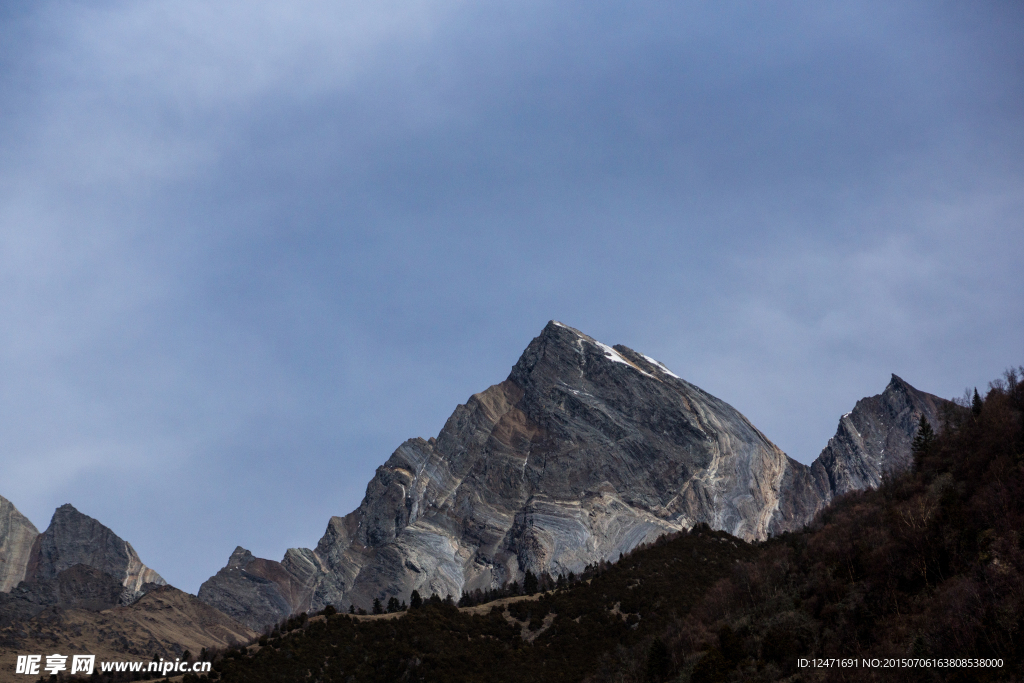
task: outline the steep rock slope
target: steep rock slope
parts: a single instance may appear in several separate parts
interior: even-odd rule
[[[561,323],[551,322],[530,344],[506,380],[460,404],[436,439],[411,439],[398,448],[371,480],[361,507],[344,517],[333,517],[315,551],[291,549],[282,564],[263,560],[257,569],[239,548],[226,568],[202,585],[200,599],[251,625],[273,621],[295,609],[318,609],[326,604],[369,606],[373,598],[408,597],[411,591],[452,595],[522,577],[526,571],[558,573],[581,570],[587,563],[609,559],[662,534],[704,522],[746,539],[766,538],[776,515],[784,474],[796,465],[734,408],[671,373],[658,362],[623,346],[609,347]],[[288,580],[273,579],[284,571]]]
[[[326,569],[310,550],[289,549],[282,563],[256,558],[246,549],[237,547],[230,557],[227,565],[200,587],[199,598],[247,626],[258,630],[296,612],[309,611],[317,579],[323,575]]]
[[[769,528],[771,533],[799,529],[812,519],[814,514],[837,496],[850,491],[878,488],[884,473],[905,471],[912,466],[912,443],[922,414],[937,432],[940,426],[940,412],[945,400],[917,389],[893,374],[891,380],[881,394],[859,400],[852,411],[842,416],[836,433],[809,467],[790,459],[783,480],[781,503]]]
[[[35,526],[4,497],[0,496],[0,593],[7,593],[24,578],[32,546],[39,533]]]
[[[117,579],[127,593],[138,596],[146,584],[165,585],[165,581],[154,571],[144,565],[131,545],[95,519],[81,513],[68,503],[56,510],[47,529],[34,540],[25,574],[25,581],[32,582],[56,579],[59,573],[79,564],[94,568]]]

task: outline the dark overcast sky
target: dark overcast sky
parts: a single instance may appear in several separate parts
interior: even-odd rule
[[[0,4],[0,488],[42,531],[56,506],[68,502],[113,528],[171,583],[194,593],[239,544],[277,560],[288,546],[314,546],[330,516],[355,509],[374,469],[407,437],[435,435],[456,405],[503,378],[548,319],[559,319],[609,344],[627,344],[737,407],[786,452],[804,463],[814,458],[857,399],[881,392],[894,372],[922,390],[952,398],[1024,361],[1024,4],[1017,2],[574,2],[415,0],[367,2],[38,1]]]

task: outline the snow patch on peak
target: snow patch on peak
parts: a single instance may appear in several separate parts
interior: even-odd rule
[[[664,364],[645,354],[641,354],[645,359],[657,367],[664,373],[669,375],[677,379],[681,379],[680,377],[668,369]]]
[[[604,353],[605,357],[614,362],[621,363],[630,367],[644,375],[652,378],[654,377],[627,360],[611,347],[595,340],[593,343],[599,347]]]

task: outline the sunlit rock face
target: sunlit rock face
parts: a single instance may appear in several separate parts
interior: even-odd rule
[[[81,513],[68,503],[56,510],[47,529],[34,540],[24,579],[30,582],[54,579],[63,571],[79,564],[94,568],[117,579],[127,593],[133,595],[141,593],[146,584],[165,585],[165,581],[154,571],[144,565],[131,545],[95,519]]]
[[[290,549],[281,563],[257,559],[239,547],[225,568],[203,585],[199,598],[257,630],[295,612],[320,609],[328,604],[369,608],[375,598],[409,600],[410,593],[452,595],[522,579],[526,572],[558,574],[579,571],[591,562],[614,560],[637,545],[702,522],[750,541],[804,525],[832,498],[847,491],[877,486],[883,472],[909,467],[911,442],[921,413],[937,427],[938,398],[917,391],[895,376],[882,395],[864,399],[840,421],[840,430],[811,467],[788,458],[733,407],[674,375],[658,362],[623,346],[609,347],[565,325],[552,321],[529,345],[507,379],[458,406],[436,438],[408,440],[376,472],[358,509],[343,517],[333,517],[315,550]]]
[[[35,526],[23,515],[15,507],[10,501],[0,495],[0,592],[8,593],[24,578],[32,546],[39,533]]]
[[[598,560],[613,560],[642,542],[703,522],[746,539],[765,539],[776,516],[784,473],[795,464],[734,408],[672,374],[660,363],[622,346],[610,347],[554,321],[532,341],[507,379],[458,406],[437,438],[408,440],[378,469],[359,508],[345,517],[333,517],[315,551],[288,551],[303,557],[304,579],[281,581],[279,618],[297,605],[316,610],[327,604],[369,607],[375,597],[408,599],[412,590],[443,595],[496,586],[532,571],[555,574],[577,571]],[[228,606],[245,604],[243,593],[252,589],[224,570],[204,584],[199,597],[242,621],[244,615]],[[308,596],[288,599],[284,584],[309,586]],[[278,600],[260,599],[261,618],[268,618],[264,606]]]
[[[884,475],[901,472],[912,467],[912,444],[922,414],[937,432],[940,427],[940,412],[945,400],[914,388],[894,374],[891,380],[881,394],[859,400],[852,411],[842,416],[836,433],[809,467],[791,460],[785,474],[781,503],[769,528],[771,533],[799,529],[810,521],[815,513],[838,496],[851,491],[878,488]]]

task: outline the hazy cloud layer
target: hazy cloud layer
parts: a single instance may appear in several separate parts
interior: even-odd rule
[[[406,2],[206,3],[182,2],[37,2],[0,10],[0,425],[3,494],[43,529],[55,507],[67,501],[112,527],[170,582],[194,592],[238,544],[275,559],[289,546],[315,544],[329,517],[355,508],[373,471],[406,437],[435,435],[456,404],[504,377],[530,339],[552,318],[661,359],[674,371],[733,404],[792,456],[807,463],[858,398],[881,391],[893,371],[923,390],[951,397],[1022,360],[1024,202],[1024,10],[1015,3],[771,3],[516,3]]]

